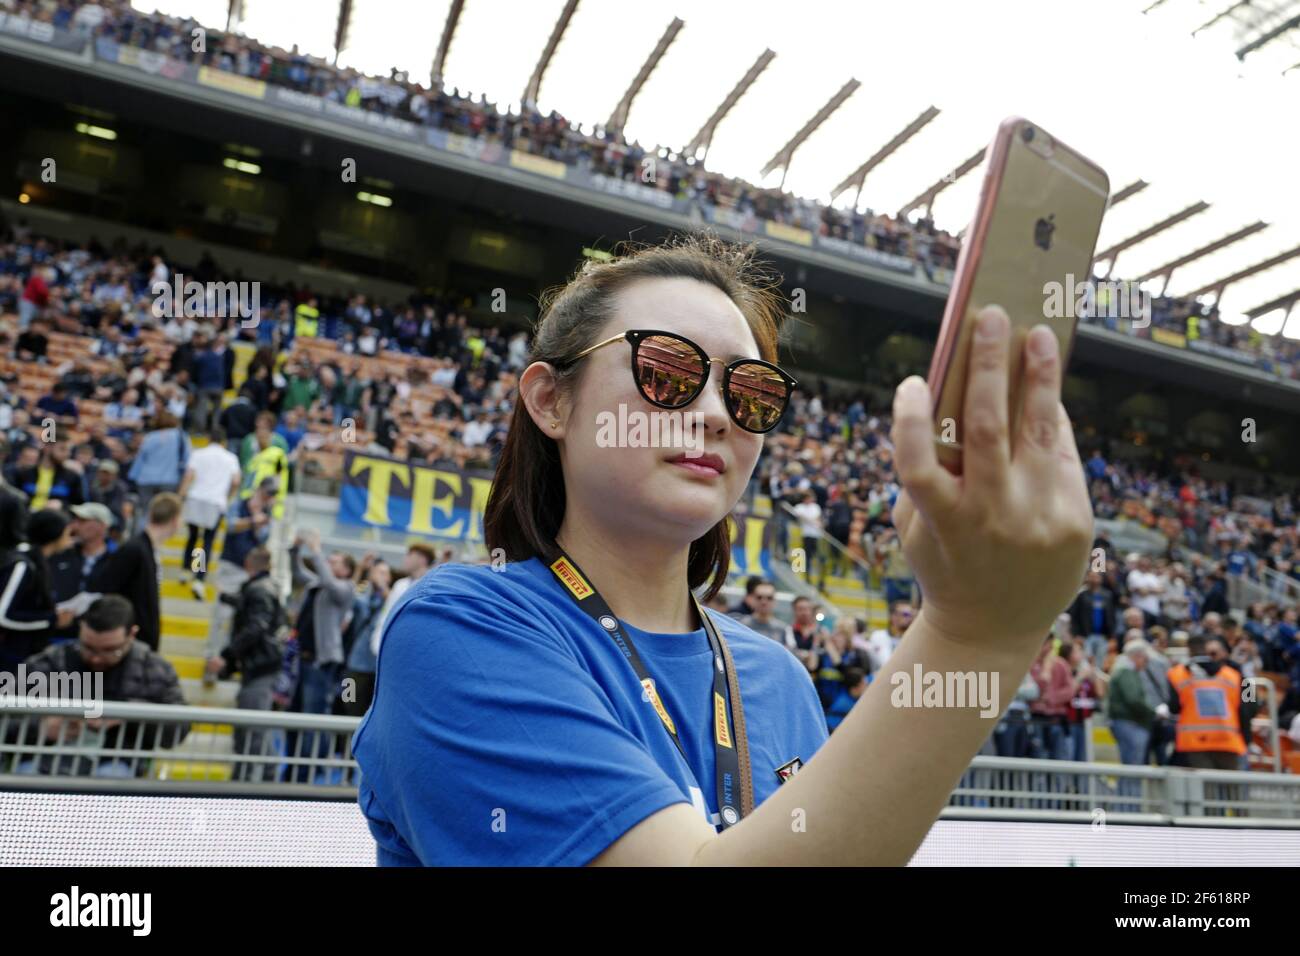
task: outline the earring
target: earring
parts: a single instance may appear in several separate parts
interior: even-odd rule
[[[558,428],[558,421],[553,421],[550,426],[553,430]]]

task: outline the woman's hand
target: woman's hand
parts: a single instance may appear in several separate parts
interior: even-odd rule
[[[925,599],[921,617],[950,640],[993,648],[1028,648],[1043,637],[1080,587],[1093,535],[1093,517],[1070,421],[1059,399],[1062,375],[1056,337],[1047,326],[1036,326],[1025,339],[1021,413],[1018,434],[1010,434],[1007,396],[1009,319],[1001,308],[990,306],[981,311],[972,341],[963,424],[963,474],[955,477],[940,464],[935,451],[931,398],[927,383],[914,375],[896,389],[892,436],[902,490],[894,510],[894,522]]]

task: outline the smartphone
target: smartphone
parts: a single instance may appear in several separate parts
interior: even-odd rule
[[[977,208],[960,252],[928,378],[932,394],[936,448],[940,462],[955,474],[961,474],[962,420],[970,342],[976,316],[982,308],[993,303],[1004,308],[1011,321],[1009,394],[1011,435],[1018,433],[1024,340],[1032,326],[1043,322],[1053,328],[1060,344],[1063,370],[1072,348],[1080,298],[1091,277],[1091,265],[1102,219],[1109,199],[1109,178],[1103,169],[1023,117],[1004,119],[987,153],[986,171]]]

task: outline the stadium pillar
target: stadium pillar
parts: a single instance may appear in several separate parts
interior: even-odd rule
[[[237,31],[239,26],[243,19],[243,0],[229,0],[228,7],[228,13],[226,25],[226,33],[233,33]]]

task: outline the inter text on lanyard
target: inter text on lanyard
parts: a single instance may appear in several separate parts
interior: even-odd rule
[[[713,715],[717,803],[723,828],[733,826],[752,810],[752,783],[749,777],[747,742],[744,738],[743,714],[733,665],[729,672],[730,654],[711,619],[691,594],[709,641],[713,658]],[[629,662],[667,732],[690,771],[690,764],[672,719],[662,701],[632,641],[617,618],[577,565],[564,551],[549,567],[580,608],[602,627]]]

